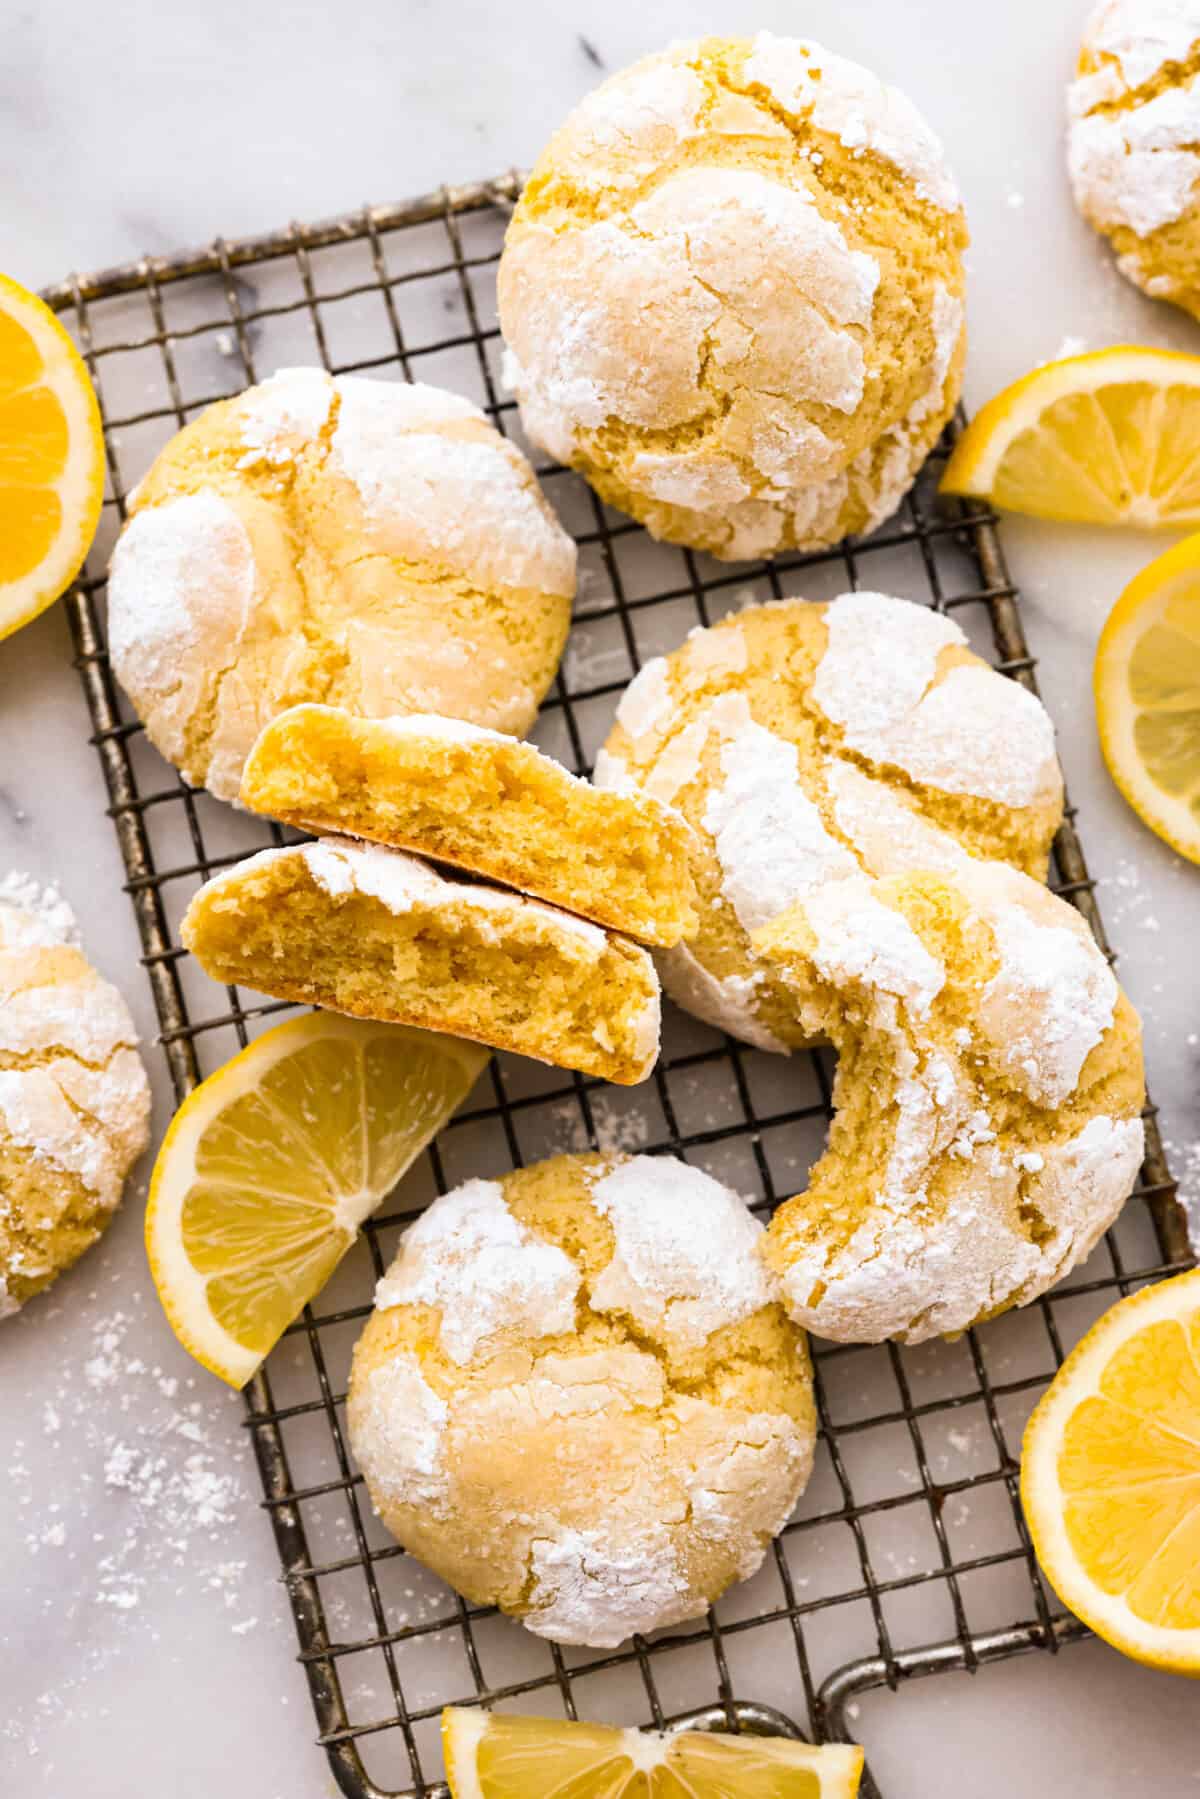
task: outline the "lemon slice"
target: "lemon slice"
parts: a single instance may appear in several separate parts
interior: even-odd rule
[[[1025,1433],[1021,1478],[1023,1501],[1037,1556],[1052,1586],[1066,1605],[1114,1647],[1158,1668],[1200,1677],[1200,1270],[1139,1291],[1107,1312],[1070,1355],[1031,1417]]]
[[[1055,520],[1158,527],[1200,525],[1200,356],[1134,346],[1119,346],[1046,364],[1001,392],[976,415],[955,446],[941,481],[942,492],[988,499],[1000,507]]]
[[[0,639],[45,610],[69,585],[82,565],[96,529],[102,503],[104,455],[100,412],[86,368],[63,327],[43,303],[17,283],[0,274]]]
[[[488,1052],[470,1043],[413,1029],[316,1013],[293,1018],[258,1039],[189,1095],[167,1131],[152,1177],[145,1227],[149,1262],[160,1300],[181,1343],[201,1364],[236,1388],[245,1385],[285,1329],[326,1281],[370,1214],[463,1100],[488,1059]]]
[[[630,1799],[768,1799],[855,1799],[864,1762],[861,1748],[839,1745],[813,1746],[784,1738],[724,1735],[706,1732],[651,1733],[594,1724],[496,1714],[449,1706],[442,1713],[442,1736],[447,1778],[454,1799]]]
[[[1188,538],[1149,564],[1127,587],[1108,618],[1100,638],[1094,668],[1094,690],[1101,747],[1113,779],[1130,805],[1151,829],[1185,857],[1200,863],[1200,535]]]

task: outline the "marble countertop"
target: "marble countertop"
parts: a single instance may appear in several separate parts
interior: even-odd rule
[[[801,17],[783,0],[761,0],[752,13],[685,0],[629,1],[352,0],[334,9],[144,0],[91,8],[75,0],[10,8],[0,80],[0,166],[20,173],[4,193],[3,264],[31,287],[139,255],[311,218],[528,163],[563,112],[599,75],[674,37],[709,29],[800,29],[867,62],[912,92],[947,141],[973,224],[969,404],[1063,348],[1132,340],[1196,349],[1196,328],[1127,288],[1069,206],[1061,163],[1061,97],[1083,8],[1070,0],[1010,0],[1005,8],[964,8],[959,0],[810,0]],[[315,1732],[238,1400],[192,1368],[160,1318],[139,1243],[145,1168],[106,1240],[71,1276],[4,1330],[0,1391],[11,1474],[0,1515],[5,1601],[0,1627],[0,1785],[5,1791],[115,1799],[158,1792],[185,1799],[220,1791],[262,1799],[318,1799],[334,1790]],[[1200,1199],[1195,913],[1199,876],[1150,836],[1115,795],[1098,756],[1089,666],[1098,624],[1127,578],[1158,547],[1148,539],[1009,522],[1003,532],[1085,840],[1125,982],[1145,1016],[1148,1071],[1177,1170]],[[941,1799],[969,1787],[975,1798],[1058,1791],[1065,1766],[1077,1791],[1182,1790],[1200,1780],[1200,1753],[1187,1684],[1137,1669],[1097,1645],[919,1685],[864,1703],[861,1725],[890,1799]],[[58,883],[79,913],[92,957],[128,994],[148,1043],[155,1026],[64,618],[55,611],[0,648],[0,863]],[[156,1066],[158,1131],[170,1114],[164,1078]]]

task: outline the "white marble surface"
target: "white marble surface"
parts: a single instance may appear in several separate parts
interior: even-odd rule
[[[959,0],[810,0],[806,8],[765,0],[750,12],[686,0],[558,0],[349,0],[339,8],[127,0],[101,7],[46,0],[9,9],[0,82],[2,262],[29,285],[135,256],[395,197],[528,162],[565,108],[607,67],[698,29],[801,29],[863,59],[909,88],[945,137],[965,190],[973,229],[969,402],[1064,346],[1134,340],[1197,348],[1195,328],[1128,290],[1069,208],[1061,165],[1060,108],[1081,10],[1069,0],[1010,0],[1006,7],[964,7]],[[3,1334],[0,1391],[11,1471],[0,1513],[5,1598],[0,1626],[0,1790],[121,1799],[136,1793],[315,1799],[334,1790],[320,1754],[236,1400],[193,1371],[159,1316],[139,1246],[142,1177],[102,1248]],[[1109,786],[1095,744],[1088,678],[1097,623],[1153,543],[1012,522],[1005,535],[1088,848],[1128,986],[1145,1014],[1149,1074],[1181,1172],[1197,1139],[1196,874],[1140,828]],[[1200,1765],[1190,1688],[1092,1648],[988,1670],[977,1682],[933,1681],[864,1703],[862,1725],[891,1799],[1064,1791],[1124,1792],[1192,1790]],[[0,648],[0,863],[57,879],[80,913],[95,960],[126,989],[148,1040],[152,1013],[62,616],[53,614]],[[161,1078],[156,1124],[168,1117]]]

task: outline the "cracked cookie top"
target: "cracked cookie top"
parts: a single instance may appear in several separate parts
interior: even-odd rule
[[[976,861],[946,841],[940,870],[914,847],[908,871],[874,879],[855,874],[817,889],[755,934],[756,949],[795,990],[812,1034],[826,1037],[839,1052],[829,1141],[803,1192],[778,1208],[768,1231],[767,1256],[780,1278],[790,1314],[810,1329],[839,1341],[920,1340],[957,1332],[1046,1291],[1089,1254],[1133,1187],[1143,1153],[1141,1048],[1138,1021],[1080,913],[1026,876],[999,863]],[[895,828],[897,811],[884,788],[881,829]]]
[[[208,409],[167,444],[131,499],[129,521],[116,546],[108,586],[112,664],[157,747],[194,783],[236,800],[244,759],[262,727],[279,712],[303,700],[327,701],[368,717],[432,711],[520,735],[528,729],[557,667],[568,627],[575,576],[575,546],[557,523],[525,459],[467,400],[435,388],[291,369]]]
[[[1050,720],[1037,697],[972,655],[961,627],[946,614],[883,594],[855,591],[825,604],[793,599],[747,609],[708,629],[696,628],[674,652],[646,663],[624,694],[593,777],[598,787],[635,788],[680,811],[692,828],[691,855],[700,929],[687,941],[655,955],[665,990],[686,1010],[762,1049],[783,1052],[812,1040],[794,990],[756,950],[751,935],[809,894],[861,871],[878,874],[978,859],[1006,861],[1041,879],[1062,810],[1062,785]]]
[[[34,883],[12,876],[0,884],[0,1317],[10,1313],[51,1282],[100,1236],[119,1200],[129,1170],[148,1140],[150,1096],[132,1021],[120,993],[91,967],[79,948],[73,915],[53,890],[39,891]]]
[[[377,1510],[407,1547],[475,1602],[497,1604],[552,1640],[602,1647],[699,1614],[731,1581],[751,1574],[799,1496],[811,1463],[815,1423],[805,1339],[785,1317],[760,1249],[762,1229],[737,1196],[697,1169],[666,1157],[562,1156],[492,1181],[473,1180],[434,1202],[407,1234],[376,1295],[376,1309],[356,1348],[348,1404],[352,1442]]]
[[[1121,273],[1147,294],[1172,301],[1200,318],[1200,22],[1200,0],[1102,0],[1089,18],[1081,48],[1077,77],[1068,90],[1068,166],[1076,203],[1093,227],[1112,241]]]
[[[657,535],[735,559],[824,543],[870,527],[894,509],[954,405],[962,364],[965,224],[940,145],[909,101],[867,71],[810,43],[763,33],[752,41],[711,38],[674,47],[611,78],[577,108],[540,157],[511,223],[499,272],[501,322],[508,345],[507,370],[531,438],[587,475],[605,499],[631,513]]]

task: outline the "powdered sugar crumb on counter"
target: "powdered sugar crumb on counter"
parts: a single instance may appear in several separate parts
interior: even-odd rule
[[[286,1594],[275,1580],[253,1581],[254,1616],[248,1623],[248,1562],[237,1555],[261,1517],[261,1494],[240,1398],[202,1374],[170,1374],[139,1348],[163,1327],[142,1314],[153,1298],[140,1288],[130,1292],[117,1259],[100,1248],[87,1265],[123,1288],[120,1306],[105,1305],[100,1289],[77,1293],[63,1335],[47,1330],[34,1388],[25,1395],[32,1441],[10,1440],[5,1480],[13,1545],[23,1540],[24,1554],[8,1567],[8,1597],[14,1617],[46,1613],[45,1647],[64,1650],[51,1695],[1,1727],[0,1763],[16,1744],[33,1754],[50,1749],[62,1722],[84,1728],[108,1682],[144,1674],[148,1647],[184,1679],[196,1638],[227,1633],[229,1642],[255,1624],[279,1629],[282,1644],[293,1639]],[[32,1309],[13,1330],[37,1329]],[[191,1635],[164,1626],[187,1620]],[[60,1309],[53,1297],[40,1308]]]

